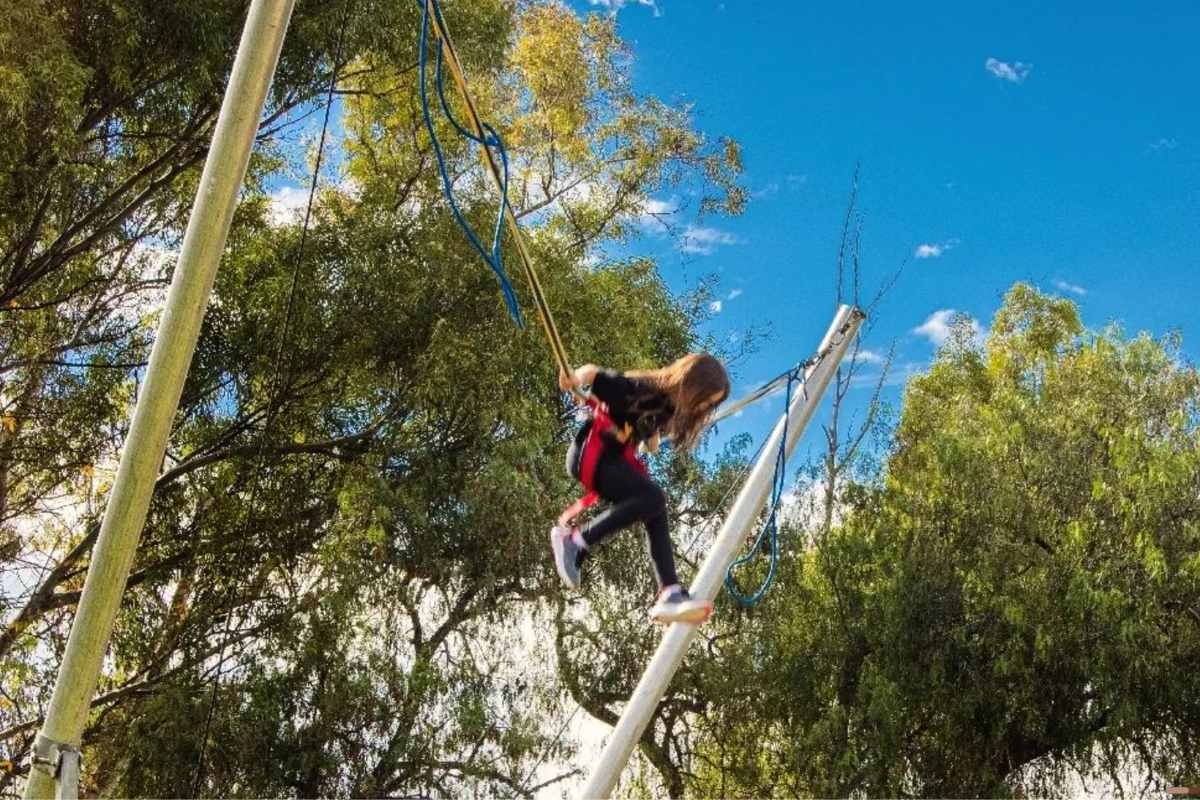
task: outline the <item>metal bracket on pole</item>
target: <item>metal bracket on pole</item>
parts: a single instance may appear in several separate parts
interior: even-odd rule
[[[31,766],[54,780],[56,784],[55,797],[59,800],[75,800],[78,796],[78,786],[81,763],[81,753],[79,748],[70,744],[53,740],[39,733],[35,740],[31,755]]]

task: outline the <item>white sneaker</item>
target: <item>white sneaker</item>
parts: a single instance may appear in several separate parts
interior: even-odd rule
[[[649,615],[652,622],[665,625],[674,622],[680,622],[688,624],[699,624],[705,622],[712,615],[713,603],[692,599],[687,591],[678,586],[674,586],[661,591],[654,606],[650,610]]]
[[[576,589],[580,586],[582,556],[586,551],[574,542],[573,534],[575,529],[563,526],[554,526],[550,533],[550,539],[557,571],[564,583],[571,589]]]

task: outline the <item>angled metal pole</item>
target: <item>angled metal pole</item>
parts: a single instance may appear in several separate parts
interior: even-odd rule
[[[221,256],[295,0],[252,0],[158,331],[156,335],[145,380],[121,456],[118,472],[102,523],[45,721],[36,740],[25,798],[47,798],[56,795],[75,797],[80,742],[116,615],[134,557]]]
[[[790,456],[865,316],[858,308],[842,305],[817,352],[820,359],[806,371],[804,388],[796,394],[784,415],[778,422],[735,501],[691,587],[692,597],[712,602],[721,588],[726,571],[744,544],[748,530],[758,517],[769,494],[776,455],[787,422],[786,454]],[[696,625],[675,623],[668,628],[590,776],[582,794],[583,798],[606,798],[610,796],[636,745],[697,631]]]

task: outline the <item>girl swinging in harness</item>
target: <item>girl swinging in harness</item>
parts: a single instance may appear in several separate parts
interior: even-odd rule
[[[591,385],[587,402],[592,416],[578,432],[567,456],[567,471],[587,489],[587,494],[562,513],[550,536],[558,574],[570,588],[579,588],[582,561],[589,551],[620,530],[643,521],[659,592],[649,615],[654,622],[703,622],[711,614],[712,604],[691,599],[676,574],[663,489],[653,482],[637,453],[638,444],[655,453],[663,436],[669,438],[675,447],[690,449],[696,445],[713,411],[729,395],[730,383],[722,364],[708,353],[690,354],[660,369],[620,373],[588,364],[578,368],[573,375],[560,374],[560,385],[565,391]],[[575,516],[602,497],[612,505],[581,528],[572,524]]]

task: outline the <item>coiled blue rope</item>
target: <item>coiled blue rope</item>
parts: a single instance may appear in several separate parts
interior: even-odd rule
[[[767,520],[751,548],[731,564],[727,571],[724,582],[727,591],[743,607],[752,607],[758,604],[766,594],[773,582],[779,557],[778,524],[777,519],[786,481],[786,446],[789,415],[786,410],[790,407],[793,384],[800,380],[799,373],[803,370],[802,366],[787,372],[784,424],[776,458],[769,515]],[[742,594],[733,577],[734,570],[751,561],[763,545],[765,539],[769,542],[770,560],[767,574],[759,588],[751,595]]]
[[[486,135],[481,138],[463,127],[452,114],[444,93],[442,42],[440,36],[437,41],[435,84],[442,111],[460,135],[470,141],[493,150],[500,159],[502,170],[501,194],[490,251],[483,245],[474,229],[466,219],[456,201],[444,154],[433,124],[427,84],[427,64],[429,28],[429,5],[423,0],[417,0],[423,8],[419,47],[419,84],[423,116],[437,162],[446,198],[456,220],[473,247],[493,271],[498,279],[509,313],[519,327],[524,328],[523,317],[513,288],[505,272],[501,247],[503,220],[508,204],[507,194],[509,175],[509,164],[506,149],[500,136],[489,124],[481,123]],[[439,3],[433,0],[432,4],[439,28],[445,30]]]

